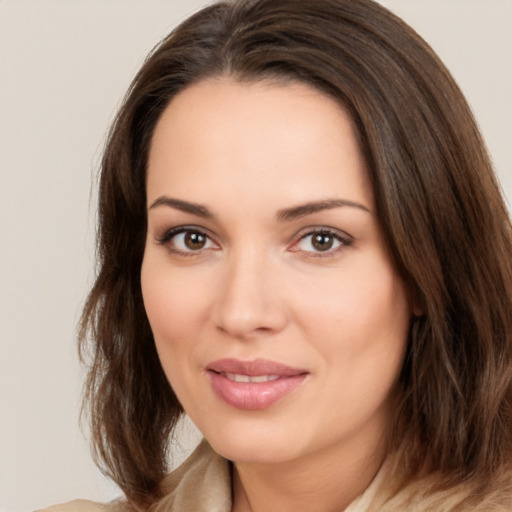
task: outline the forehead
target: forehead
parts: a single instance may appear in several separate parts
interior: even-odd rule
[[[167,188],[167,193],[201,196],[189,199],[209,203],[215,194],[220,197],[223,188],[234,193],[261,192],[261,184],[266,185],[266,195],[279,195],[284,201],[299,202],[310,200],[312,196],[326,197],[340,194],[350,200],[353,194],[371,204],[372,197],[364,162],[352,120],[348,114],[336,101],[312,87],[301,83],[240,83],[228,78],[201,82],[189,87],[176,96],[163,113],[156,127],[149,155],[147,189],[149,199]]]

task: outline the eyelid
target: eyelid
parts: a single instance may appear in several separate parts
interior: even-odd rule
[[[162,234],[158,235],[155,235],[156,242],[160,245],[166,246],[169,251],[175,254],[189,256],[197,256],[207,250],[217,250],[219,245],[207,229],[194,225],[180,225],[164,230]],[[180,234],[186,233],[189,232],[194,232],[205,236],[210,242],[214,244],[217,248],[211,248],[211,247],[203,249],[184,251],[170,246],[169,242],[175,237]]]
[[[299,252],[314,257],[325,257],[332,256],[341,250],[353,244],[354,238],[346,232],[339,229],[321,225],[319,226],[310,226],[303,228],[294,236],[292,241],[287,250],[291,252]],[[163,230],[163,234],[155,234],[155,240],[158,244],[166,247],[171,252],[175,254],[187,256],[198,256],[206,251],[220,249],[220,244],[215,240],[215,236],[211,234],[209,230],[196,225],[180,225]],[[181,250],[176,247],[172,247],[169,243],[173,238],[180,234],[189,232],[195,232],[205,236],[215,247],[208,247],[203,249],[191,250]],[[309,251],[297,248],[297,245],[303,240],[309,236],[313,236],[316,234],[325,234],[331,236],[340,242],[340,246],[333,249],[328,249],[324,251],[314,250]]]
[[[326,226],[311,226],[302,229],[296,234],[292,243],[288,250],[292,252],[300,252],[315,257],[326,257],[334,255],[339,251],[353,244],[354,238],[344,231]],[[331,236],[338,240],[342,244],[338,247],[324,251],[306,251],[296,248],[295,247],[308,236],[313,236],[316,234],[326,234]]]

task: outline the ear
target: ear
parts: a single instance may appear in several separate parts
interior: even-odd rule
[[[413,304],[412,307],[412,311],[413,317],[420,317],[424,315],[424,311],[422,307],[421,307],[417,304]]]
[[[425,314],[425,310],[424,301],[420,294],[419,290],[415,289],[411,286],[409,289],[409,299],[411,308],[412,316],[415,317],[420,317]]]

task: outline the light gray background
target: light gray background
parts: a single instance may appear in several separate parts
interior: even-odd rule
[[[77,360],[74,331],[80,308],[93,277],[94,247],[94,175],[101,153],[105,132],[128,85],[146,54],[174,24],[207,2],[197,0],[0,0],[0,314],[0,511],[20,512],[79,497],[107,501],[119,492],[99,474],[91,462],[86,441],[78,426],[79,395],[83,375]],[[427,39],[452,71],[474,109],[507,196],[512,198],[512,98],[512,0],[381,0]],[[184,449],[195,442],[184,428]]]

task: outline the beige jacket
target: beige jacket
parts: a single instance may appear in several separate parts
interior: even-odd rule
[[[232,504],[231,499],[231,473],[229,462],[213,451],[207,442],[203,441],[185,462],[164,479],[163,487],[168,493],[160,502],[152,507],[151,512],[230,512]],[[106,504],[100,504],[82,500],[75,501],[50,507],[38,512],[128,512],[127,507],[121,502]],[[366,512],[376,490],[379,480],[380,473],[363,495],[358,498],[347,508],[345,512]]]
[[[392,461],[387,461],[366,491],[346,508],[344,512],[512,512],[512,479],[507,474],[502,481],[497,481],[495,489],[479,495],[477,490],[469,485],[461,485],[448,491],[436,492],[429,492],[436,480],[435,475],[413,482],[398,493],[392,494],[385,484],[385,475],[394,469]],[[207,442],[203,441],[184,463],[164,479],[163,488],[167,493],[165,497],[151,508],[151,512],[231,512],[231,473],[229,462],[214,452]],[[40,512],[130,512],[125,503],[119,502],[102,505],[88,501],[79,500],[51,507]]]

